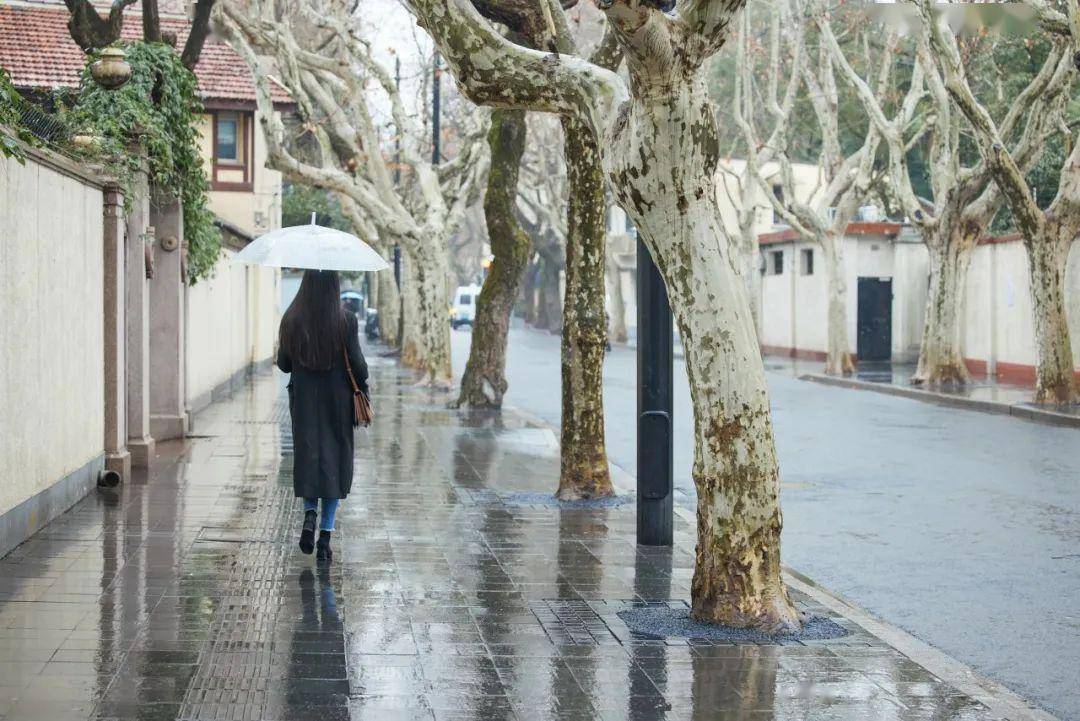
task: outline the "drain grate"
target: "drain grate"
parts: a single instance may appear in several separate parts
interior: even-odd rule
[[[545,600],[532,602],[529,607],[552,642],[558,644],[595,645],[617,643],[616,638],[606,623],[587,601],[579,600]]]

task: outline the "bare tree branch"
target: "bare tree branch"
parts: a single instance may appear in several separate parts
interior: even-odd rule
[[[137,0],[112,0],[107,18],[103,19],[89,0],[64,0],[70,14],[68,26],[72,38],[83,51],[89,53],[106,47],[119,40],[123,22],[123,11]]]
[[[572,55],[552,55],[515,45],[495,31],[473,6],[470,0],[414,0],[411,5],[418,17],[418,21],[440,44],[469,48],[469,52],[452,53],[446,58],[462,92],[474,102],[497,107],[518,108],[574,115],[582,119],[599,135],[621,101],[627,97],[627,91],[621,80],[611,72]]]
[[[182,63],[188,68],[193,70],[200,60],[202,50],[209,34],[209,24],[215,0],[196,0],[194,16],[192,23],[181,57]]]
[[[1045,221],[1024,176],[1024,170],[1009,151],[990,113],[975,97],[968,82],[955,37],[939,20],[925,1],[920,6],[931,45],[937,52],[938,64],[944,74],[944,86],[975,132],[976,140],[998,186],[1007,199],[1018,224],[1037,232]],[[1056,87],[1047,87],[1051,78],[1062,77],[1056,73],[1039,72],[1031,85],[1040,85],[1037,102],[1044,103],[1048,96],[1061,92],[1063,82]],[[1052,53],[1046,65],[1056,67],[1059,56]],[[1040,114],[1033,111],[1030,115],[1037,123]],[[1025,134],[1030,143],[1031,134]]]

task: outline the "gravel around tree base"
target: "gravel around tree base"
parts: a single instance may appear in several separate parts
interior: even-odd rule
[[[560,500],[553,493],[537,492],[516,492],[499,494],[499,501],[508,506],[531,506],[567,509],[598,509],[619,507],[633,502],[634,498],[630,495],[619,495],[600,498],[572,500]]]
[[[757,630],[737,628],[697,621],[691,618],[689,608],[672,608],[665,606],[653,606],[623,611],[617,614],[632,632],[660,638],[667,637],[701,638],[739,642],[802,641],[835,639],[848,635],[849,631],[831,619],[823,616],[812,616],[806,620],[798,633],[771,635]]]

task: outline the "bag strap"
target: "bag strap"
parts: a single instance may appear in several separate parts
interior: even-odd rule
[[[343,338],[343,356],[344,358],[346,371],[351,384],[354,395],[361,393],[360,389],[353,374],[347,348],[347,342],[345,338]]]

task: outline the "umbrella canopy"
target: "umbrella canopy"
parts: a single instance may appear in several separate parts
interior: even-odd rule
[[[349,271],[379,271],[389,268],[389,264],[369,245],[354,235],[334,229],[317,225],[313,222],[307,225],[285,227],[260,236],[238,253],[235,259],[246,264],[303,269]]]

